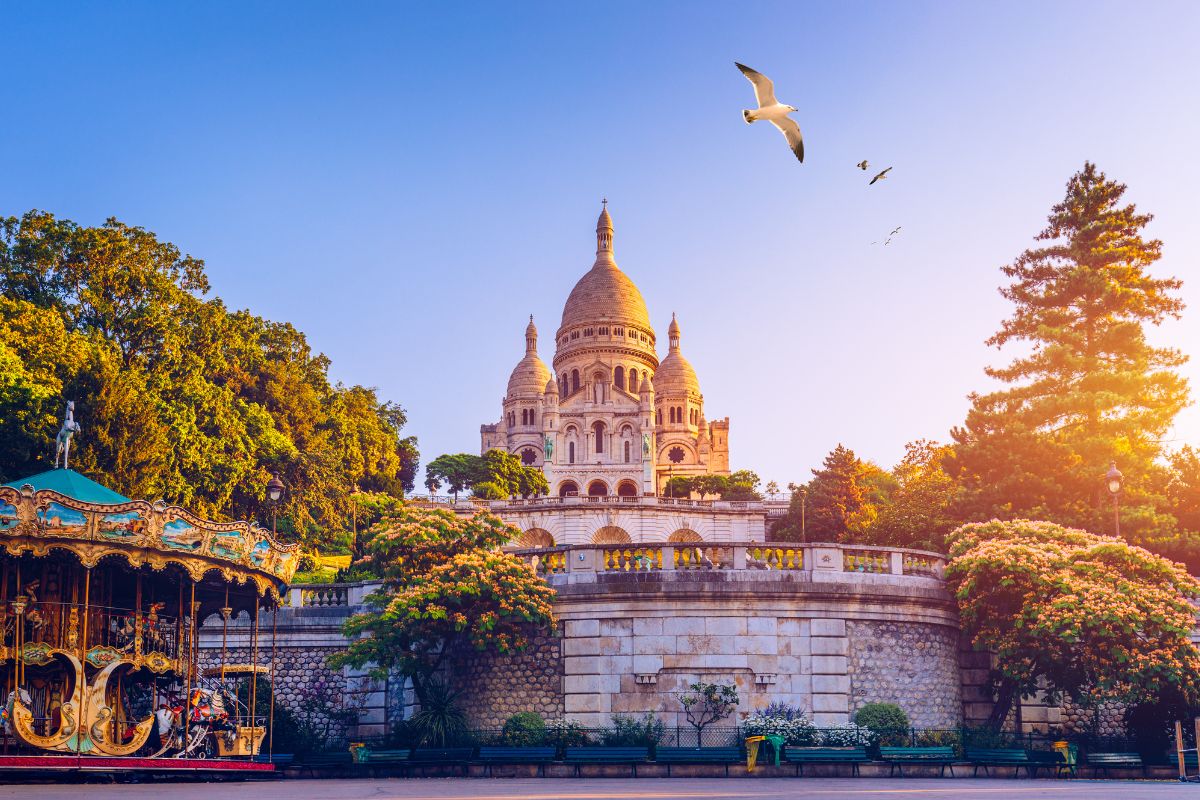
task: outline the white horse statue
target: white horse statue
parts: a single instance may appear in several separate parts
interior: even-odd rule
[[[58,468],[59,457],[62,457],[62,468],[67,469],[71,440],[74,434],[81,432],[81,427],[73,418],[74,406],[74,400],[67,401],[64,422],[56,437],[55,468]]]

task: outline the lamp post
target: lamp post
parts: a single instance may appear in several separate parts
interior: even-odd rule
[[[799,489],[801,500],[802,522],[802,541],[807,542],[806,527],[806,508],[807,488],[803,486]]]
[[[272,536],[276,535],[277,509],[279,503],[283,496],[285,490],[285,486],[281,480],[273,474],[266,487],[266,497],[271,506],[272,512]]]
[[[1120,537],[1119,502],[1119,497],[1123,487],[1123,474],[1117,469],[1115,461],[1111,461],[1109,469],[1105,476],[1106,484],[1106,488],[1112,497],[1114,513],[1114,528],[1116,537]]]

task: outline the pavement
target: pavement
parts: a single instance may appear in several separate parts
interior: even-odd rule
[[[0,799],[17,798],[24,800],[94,800],[99,797],[126,800],[406,800],[733,800],[828,800],[937,798],[948,800],[1140,800],[1144,798],[1200,798],[1200,785],[1165,781],[978,779],[767,778],[519,779],[438,778],[430,779],[403,779],[289,780],[235,783],[164,783],[121,785],[0,785]]]

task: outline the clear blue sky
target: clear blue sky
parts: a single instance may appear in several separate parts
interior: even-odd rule
[[[591,263],[599,199],[608,196],[617,227],[617,260],[645,294],[661,343],[672,311],[679,314],[685,352],[698,370],[709,418],[732,417],[732,463],[781,482],[803,478],[838,441],[888,466],[914,437],[942,439],[964,418],[969,391],[989,388],[982,368],[1008,359],[982,344],[1007,313],[998,268],[1028,246],[1070,176],[1087,158],[1130,186],[1129,198],[1157,216],[1149,232],[1166,243],[1158,271],[1185,279],[1186,317],[1155,334],[1200,359],[1200,227],[1197,223],[1200,4],[1192,3],[503,3],[151,3],[9,4],[0,23],[0,63],[5,73],[0,214],[37,207],[91,225],[111,215],[147,227],[206,261],[215,292],[231,305],[295,323],[332,360],[335,379],[371,385],[407,408],[425,460],[443,452],[477,450],[479,423],[497,420],[508,373],[522,354],[524,321],[535,313],[547,363],[565,295]],[[734,59],[774,77],[782,100],[799,107],[808,163],[797,165],[775,130],[740,118],[753,96]],[[1200,444],[1200,410],[1181,416],[1174,442]],[[854,163],[894,165],[887,181],[870,188]],[[904,229],[890,246],[871,245],[898,224]],[[1200,392],[1200,360],[1184,370]]]

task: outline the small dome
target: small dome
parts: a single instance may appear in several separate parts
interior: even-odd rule
[[[660,395],[671,395],[685,393],[701,394],[695,370],[687,359],[677,350],[673,350],[663,360],[654,374],[654,389]]]
[[[526,354],[512,371],[508,383],[507,396],[522,394],[542,394],[548,382],[552,382],[552,375],[549,369],[537,354],[537,330],[531,314],[530,321],[525,331],[526,347]]]
[[[672,315],[672,320],[668,328],[668,334],[669,338],[676,339],[680,337],[681,331],[680,327],[677,321],[674,311]]]
[[[545,394],[550,395],[558,395],[558,383],[552,376],[547,382],[545,388]]]

